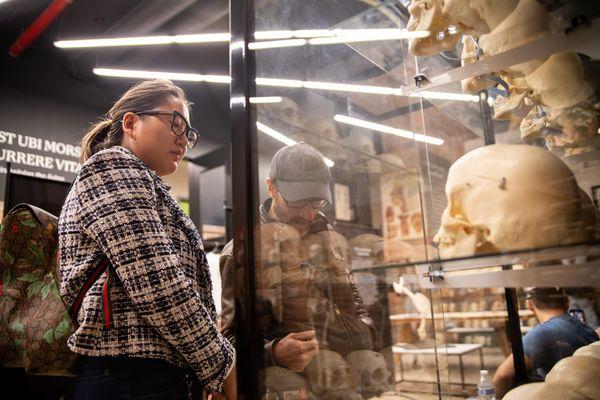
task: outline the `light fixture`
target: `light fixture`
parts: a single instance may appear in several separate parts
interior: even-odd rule
[[[251,50],[255,50],[264,49],[290,47],[302,46],[307,43],[307,39],[288,39],[286,40],[279,40],[259,42],[254,42],[248,43],[248,48]]]
[[[268,78],[263,78],[257,77],[255,80],[257,86],[283,87],[338,91],[358,93],[388,95],[405,96],[400,89],[390,87],[363,85],[329,82],[305,81],[290,79]],[[182,81],[221,83],[231,83],[231,78],[226,75],[208,75],[188,73],[163,72],[157,71],[131,70],[106,68],[94,68],[93,72],[98,75],[104,76],[147,79],[168,79]],[[409,94],[408,97],[422,97],[428,99],[451,100],[456,101],[479,102],[478,96],[458,93],[423,91]]]
[[[401,137],[417,141],[424,142],[435,145],[442,145],[445,141],[442,139],[433,137],[426,135],[416,133],[409,131],[367,121],[343,115],[338,114],[333,117],[335,121],[380,132],[392,134]]]
[[[409,31],[397,29],[397,30],[380,29],[380,30],[375,29],[373,30],[358,30],[349,34],[337,33],[338,31],[333,32],[337,34],[333,37],[325,37],[313,38],[308,41],[310,45],[322,45],[344,43],[350,43],[376,41],[393,40],[399,40],[428,37],[431,33],[428,31]]]
[[[114,38],[77,39],[71,40],[62,40],[54,42],[55,47],[64,48],[82,48],[105,47],[132,46],[158,45],[171,44],[213,43],[224,42],[229,42],[230,38],[230,33],[214,33],[210,34],[193,34],[183,35],[161,36],[128,37]]]
[[[135,70],[116,69],[104,68],[94,68],[93,71],[95,75],[114,77],[129,78],[152,79],[168,79],[178,81],[206,82],[217,83],[225,83],[229,84],[231,82],[231,78],[226,75],[207,75],[188,73],[162,72],[157,71]]]
[[[266,104],[277,103],[282,102],[282,97],[278,96],[266,96],[262,97],[251,97],[250,99],[250,103],[253,104]]]
[[[289,146],[292,146],[298,143],[297,142],[281,133],[269,127],[258,121],[257,120],[256,126],[259,131],[266,134],[271,137]],[[323,156],[325,162],[328,167],[332,167],[335,165],[333,161]]]

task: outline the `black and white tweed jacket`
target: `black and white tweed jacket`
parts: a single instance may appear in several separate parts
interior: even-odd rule
[[[92,356],[125,356],[163,359],[175,365],[193,369],[205,390],[220,391],[224,379],[232,367],[235,355],[232,345],[217,330],[215,309],[211,294],[211,281],[202,243],[196,228],[169,193],[169,187],[128,149],[118,146],[97,153],[84,163],[66,200],[59,219],[59,232],[61,283],[60,292],[67,303],[72,304],[86,280],[104,254],[110,262],[109,278],[103,274],[85,296],[78,318],[79,327],[67,342],[74,353]],[[106,309],[103,305],[103,287],[106,279],[110,279],[111,325],[105,325]]]

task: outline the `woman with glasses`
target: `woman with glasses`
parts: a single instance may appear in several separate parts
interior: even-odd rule
[[[224,392],[230,400],[234,398],[235,377],[232,371],[235,356],[233,346],[217,330],[209,270],[198,231],[173,198],[161,177],[174,173],[187,151],[196,144],[199,135],[189,124],[189,104],[182,89],[165,79],[140,82],[124,93],[108,112],[106,118],[91,127],[82,140],[82,167],[68,195],[59,220],[61,294],[66,303],[80,309],[73,313],[79,325],[68,341],[69,348],[79,355],[74,399],[185,399],[205,393]]]

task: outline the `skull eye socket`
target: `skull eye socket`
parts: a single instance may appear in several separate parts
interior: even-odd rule
[[[379,381],[383,380],[384,376],[384,372],[382,368],[377,368],[373,373],[373,378],[375,381]]]

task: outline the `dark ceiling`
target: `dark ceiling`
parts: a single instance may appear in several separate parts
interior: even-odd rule
[[[100,77],[93,74],[92,70],[95,66],[229,75],[228,48],[227,43],[151,46],[68,50],[55,48],[52,42],[63,39],[228,32],[229,4],[228,0],[74,0],[64,11],[20,57],[14,58],[8,55],[8,48],[49,4],[52,0],[10,0],[0,5],[0,86],[19,90],[92,110],[98,116],[102,115],[126,88],[136,80]],[[257,0],[257,30],[329,28],[350,18],[360,18],[361,13],[372,6],[373,0],[287,0],[283,1]],[[229,141],[229,85],[179,82],[193,103],[192,122],[201,132],[201,142],[187,156],[201,165],[205,157],[214,161],[215,153],[225,156],[224,147]],[[337,80],[341,77],[339,69],[325,68],[334,61],[348,60],[354,55],[353,61],[344,67],[344,74],[350,77],[363,76],[374,66],[347,46],[326,46],[321,48],[290,52],[290,57],[277,57],[285,63],[269,63],[268,51],[261,59],[264,65],[258,65],[259,72],[270,76],[291,78],[298,70],[302,74],[314,72],[319,80],[331,80],[326,71],[334,72]]]
[[[149,35],[228,32],[228,2],[223,0],[101,0],[75,0],[64,11],[20,57],[14,58],[8,55],[8,48],[52,1],[46,0],[12,0],[0,5],[0,86],[25,91],[94,110],[101,116],[124,90],[135,81],[127,79],[103,78],[92,74],[93,67],[98,66],[229,75],[227,43],[194,45],[175,45],[140,47],[67,50],[54,48],[54,40],[79,38],[137,36]],[[229,135],[229,85],[179,82],[194,104],[193,117],[194,123],[203,133],[201,143],[188,155],[191,160],[227,144]]]

